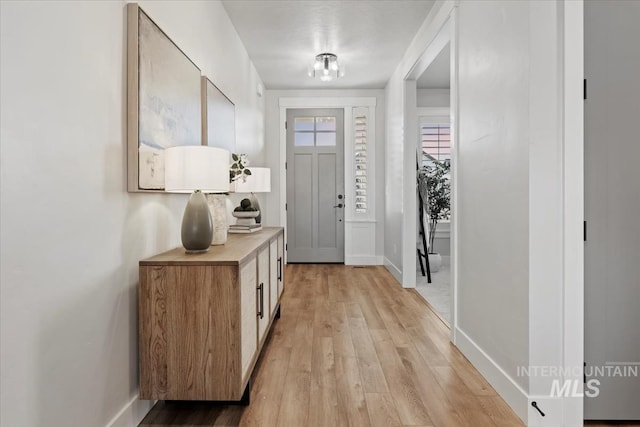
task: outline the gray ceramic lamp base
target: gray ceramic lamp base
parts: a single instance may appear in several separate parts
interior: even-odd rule
[[[213,223],[205,196],[200,190],[195,190],[190,197],[185,209],[182,222],[181,235],[183,245],[187,253],[200,253],[207,252],[211,244],[213,235]]]

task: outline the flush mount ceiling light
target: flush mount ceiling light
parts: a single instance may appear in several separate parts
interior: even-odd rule
[[[325,82],[331,81],[343,76],[344,76],[344,67],[340,68],[336,55],[332,53],[321,53],[316,56],[314,63],[309,69],[308,74],[311,77],[317,78]]]

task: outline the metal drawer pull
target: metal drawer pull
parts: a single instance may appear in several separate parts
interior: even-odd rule
[[[282,281],[282,257],[279,257],[277,261],[278,261],[278,281]]]
[[[259,292],[259,303],[258,316],[261,320],[264,316],[264,294],[263,292],[264,288],[264,284],[262,283],[256,288]]]

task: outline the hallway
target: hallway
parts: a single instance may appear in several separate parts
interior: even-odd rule
[[[159,402],[143,421],[140,426],[337,426],[342,425],[365,426],[513,426],[523,425],[515,414],[457,349],[449,343],[449,330],[415,291],[402,289],[384,267],[353,267],[338,265],[288,265],[281,318],[277,320],[252,378],[251,403],[248,407],[219,405],[197,402]]]

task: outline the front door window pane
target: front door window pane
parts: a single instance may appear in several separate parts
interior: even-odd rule
[[[300,147],[310,147],[314,146],[314,132],[295,132],[294,137],[294,145]]]
[[[336,133],[334,132],[320,132],[316,133],[316,145],[319,146],[335,146],[336,144]]]
[[[336,117],[316,117],[316,131],[336,131]]]
[[[301,131],[308,131],[313,132],[314,130],[314,117],[296,117],[295,120],[294,125],[294,129],[296,132]]]

